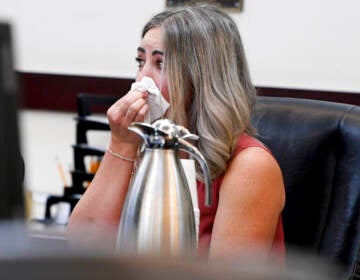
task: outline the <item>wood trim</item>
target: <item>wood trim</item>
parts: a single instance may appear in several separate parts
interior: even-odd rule
[[[75,112],[77,109],[77,101],[76,97],[78,93],[90,93],[98,95],[112,95],[120,97],[127,92],[134,80],[125,78],[94,77],[36,73],[18,72],[18,76],[20,87],[20,107],[26,109],[58,110],[63,111],[71,111]],[[269,96],[290,97],[314,99],[331,101],[356,105],[360,105],[360,93],[338,92],[281,88],[265,87],[257,87],[258,95]]]
[[[291,97],[298,98],[312,99],[329,101],[356,105],[360,105],[360,92],[356,93],[333,91],[307,90],[297,89],[279,88],[261,87],[257,87],[258,95],[265,96]]]
[[[130,87],[133,80],[131,79],[97,77],[78,76],[47,74],[18,72],[18,78],[20,86],[20,107],[26,109],[39,109],[50,110],[73,111],[77,111],[77,101],[76,96],[80,93],[90,93],[98,95],[105,95],[122,96]]]

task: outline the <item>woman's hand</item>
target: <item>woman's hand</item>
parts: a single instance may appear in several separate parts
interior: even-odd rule
[[[121,213],[122,206],[126,196],[133,167],[133,163],[129,161],[117,158],[108,153],[105,153],[100,166],[93,179],[90,186],[72,212],[67,231],[70,242],[82,246],[97,246],[101,243],[104,249],[115,248],[117,228]],[[132,90],[116,102],[108,109],[107,114],[111,131],[110,149],[120,154],[125,157],[136,158],[137,149],[140,139],[134,132],[128,130],[128,126],[135,121],[143,121],[149,109],[147,102],[148,93],[136,91]]]
[[[128,126],[133,122],[139,122],[143,121],[145,117],[149,110],[147,102],[148,93],[134,90],[130,90],[126,95],[121,98],[116,102],[108,109],[107,114],[111,131],[111,136],[110,145],[113,149],[117,150],[117,148],[126,146],[127,147],[137,148],[140,140],[140,137],[133,132],[128,130]]]

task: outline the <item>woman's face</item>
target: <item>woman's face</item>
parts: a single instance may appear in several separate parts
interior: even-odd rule
[[[162,39],[162,35],[163,33],[161,27],[157,27],[151,29],[146,33],[141,42],[137,50],[137,55],[136,59],[138,63],[138,70],[137,74],[136,81],[139,81],[145,76],[152,78],[157,86],[161,91],[165,99],[169,102],[169,96],[168,85],[166,76],[165,71],[162,71],[164,63],[164,51]]]

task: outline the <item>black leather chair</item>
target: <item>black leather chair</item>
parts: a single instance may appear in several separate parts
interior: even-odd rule
[[[278,161],[283,173],[285,183],[287,200],[283,214],[283,220],[286,244],[290,248],[300,249],[344,265],[346,275],[350,277],[356,265],[356,259],[360,246],[360,107],[351,105],[322,101],[291,98],[273,97],[258,97],[252,117],[253,122],[257,129],[257,137],[270,148],[273,154]]]

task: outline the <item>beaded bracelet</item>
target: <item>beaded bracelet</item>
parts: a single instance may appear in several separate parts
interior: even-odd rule
[[[127,157],[124,156],[111,150],[108,145],[106,148],[106,149],[111,155],[120,159],[130,162],[134,163],[137,160],[135,159],[134,159]]]

